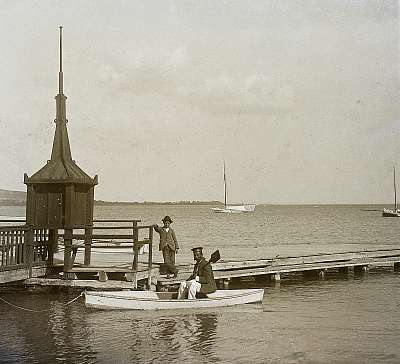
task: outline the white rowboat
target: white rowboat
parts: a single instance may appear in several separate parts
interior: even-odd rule
[[[85,303],[86,307],[109,310],[114,309],[141,310],[189,309],[200,308],[222,307],[250,303],[259,302],[263,301],[264,289],[240,289],[238,290],[218,290],[204,298],[192,300],[186,299],[178,300],[176,292],[131,291],[121,291],[101,292],[89,291],[85,292]]]

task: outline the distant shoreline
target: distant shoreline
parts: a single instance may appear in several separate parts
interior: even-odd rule
[[[115,201],[111,201],[95,200],[95,205],[223,205],[223,203],[218,201],[191,201],[163,202],[147,201],[141,202]]]
[[[119,205],[132,206],[223,206],[223,203],[218,201],[188,201],[166,202],[149,202],[147,201],[143,202],[111,201],[95,200],[94,203],[95,206],[115,206]],[[315,207],[315,208],[327,206],[334,206],[338,207],[343,206],[383,206],[390,205],[390,203],[342,203],[334,204],[330,203],[326,204],[297,204],[267,203],[260,203],[256,206],[300,206]],[[26,206],[26,201],[24,200],[0,199],[0,207]],[[363,211],[369,211],[368,209]]]
[[[127,205],[139,205],[152,206],[156,205],[171,206],[212,206],[222,206],[224,202],[216,201],[196,201],[198,200],[191,201],[187,200],[179,201],[167,201],[163,202],[157,201],[146,201],[142,202],[128,201],[113,201],[95,200],[94,204],[98,206]],[[385,203],[312,203],[255,203],[259,206],[311,206],[315,207],[330,206],[346,206],[350,205],[361,206],[371,206],[394,205],[390,201]],[[0,189],[0,206],[26,206],[26,192],[22,191],[16,191]],[[240,203],[232,203],[229,205],[242,204]]]

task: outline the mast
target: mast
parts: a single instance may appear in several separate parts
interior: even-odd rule
[[[224,207],[226,210],[227,204],[227,189],[226,178],[225,165],[225,161],[224,159],[223,165],[223,169],[224,185]]]
[[[394,212],[397,212],[397,198],[396,183],[396,179],[395,166],[393,166],[393,170],[394,186]]]

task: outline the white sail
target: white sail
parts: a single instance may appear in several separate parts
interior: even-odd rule
[[[224,191],[224,208],[211,208],[211,210],[217,213],[237,213],[250,212],[254,212],[256,206],[255,204],[227,205],[227,186],[226,175],[225,166],[225,162],[224,160],[223,169]]]

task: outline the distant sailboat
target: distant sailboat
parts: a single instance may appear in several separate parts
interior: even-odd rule
[[[256,205],[254,204],[229,205],[227,203],[227,188],[226,177],[225,164],[225,160],[223,165],[224,189],[224,208],[211,208],[214,212],[219,213],[239,213],[250,212],[254,212]]]
[[[394,189],[394,208],[393,210],[385,208],[383,209],[382,216],[385,217],[400,217],[400,211],[397,207],[397,202],[396,175],[395,166],[393,166],[393,171]]]

